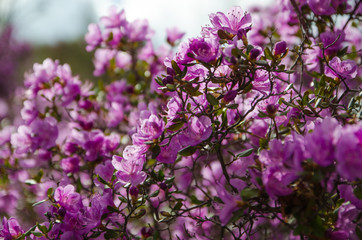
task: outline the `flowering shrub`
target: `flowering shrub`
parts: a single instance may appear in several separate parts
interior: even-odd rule
[[[360,2],[344,1],[304,1],[290,0],[266,9],[256,8],[250,14],[235,6],[227,12],[210,14],[211,25],[202,28],[201,36],[182,42],[174,55],[173,49],[184,35],[176,27],[168,30],[167,44],[155,50],[151,42],[152,32],[146,20],[128,21],[124,12],[112,7],[109,15],[101,18],[100,24],[91,24],[85,38],[88,51],[94,51],[94,76],[106,75],[108,80],[95,85],[75,77],[69,66],[50,59],[36,65],[25,76],[22,110],[18,120],[1,129],[0,182],[0,213],[4,216],[0,236],[5,239],[305,239],[362,239],[362,134],[361,49],[362,35],[358,29],[362,10]]]

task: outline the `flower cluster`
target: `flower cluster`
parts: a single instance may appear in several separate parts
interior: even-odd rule
[[[282,1],[268,9],[255,8],[252,15],[234,6],[226,14],[219,12],[209,15],[211,24],[202,28],[201,35],[179,43],[183,35],[176,27],[167,30],[167,44],[154,51],[151,39],[153,33],[146,20],[128,21],[124,10],[110,9],[109,15],[100,19],[100,24],[91,24],[85,38],[88,51],[94,51],[94,75],[102,78],[101,83],[96,86],[73,75],[69,65],[47,59],[25,75],[22,108],[17,120],[0,129],[0,215],[4,216],[0,234],[5,239],[285,239],[357,239],[362,234],[362,177],[362,113],[360,41],[362,36],[357,28],[361,4],[347,1]]]

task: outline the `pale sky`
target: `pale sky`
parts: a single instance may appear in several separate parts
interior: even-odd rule
[[[165,29],[171,27],[176,26],[187,33],[186,38],[198,36],[202,26],[209,23],[208,14],[220,11],[225,12],[233,6],[240,6],[245,10],[256,4],[261,5],[271,4],[272,0],[178,0],[180,1],[172,0],[1,0],[13,3],[13,13],[12,18],[17,28],[17,37],[31,42],[37,44],[53,44],[62,41],[73,40],[82,38],[87,31],[87,25],[91,22],[96,22],[102,16],[106,14],[110,6],[114,5],[121,9],[125,8],[127,20],[134,20],[138,18],[147,18],[151,27],[156,31],[155,40],[158,42],[165,40]]]

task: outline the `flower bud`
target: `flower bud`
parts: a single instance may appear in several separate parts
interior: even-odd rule
[[[170,84],[174,84],[174,81],[172,76],[168,76],[162,79],[162,83],[165,85]]]
[[[276,113],[278,109],[278,106],[274,104],[269,104],[268,106],[267,104],[266,110],[269,117],[274,118]]]
[[[136,198],[137,197],[139,193],[139,189],[137,187],[133,186],[130,188],[130,194],[132,198],[135,197]]]
[[[280,41],[282,42],[277,42],[274,47],[274,54],[275,56],[279,56],[285,53],[287,49],[287,45],[285,41]]]
[[[250,59],[253,60],[257,59],[257,58],[261,53],[261,52],[258,48],[254,48],[251,50],[249,56],[250,54]]]
[[[237,95],[237,91],[235,90],[231,90],[227,92],[223,98],[225,102],[228,102],[226,103],[233,101]]]
[[[167,188],[167,184],[163,182],[161,183],[159,184],[161,185],[159,185],[162,190],[166,190]]]

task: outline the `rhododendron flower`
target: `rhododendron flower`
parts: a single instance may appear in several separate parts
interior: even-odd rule
[[[115,6],[111,6],[109,9],[109,14],[110,15],[101,17],[100,22],[107,28],[119,28],[126,25],[127,23],[125,12],[125,10],[118,12],[116,7]]]
[[[144,182],[147,176],[145,172],[142,171],[144,161],[140,160],[127,160],[121,157],[114,155],[112,158],[112,163],[114,167],[117,171],[116,175],[119,180],[123,183],[130,183],[134,186],[136,186]]]
[[[287,49],[287,43],[285,41],[282,41],[278,42],[275,44],[273,52],[275,56],[279,56],[285,53]]]
[[[195,39],[191,39],[189,44],[190,52],[189,56],[197,60],[205,62],[210,62],[216,60],[219,55],[219,47],[217,43],[215,41],[202,38],[193,38]]]
[[[214,31],[215,30],[223,30],[235,35],[237,34],[239,30],[244,29],[245,29],[251,26],[251,15],[248,13],[244,13],[241,8],[237,6],[238,7],[233,7],[228,11],[227,15],[221,12],[214,13],[209,15],[210,21],[212,23]]]
[[[170,28],[166,29],[167,37],[167,42],[170,43],[171,46],[174,46],[176,42],[176,41],[180,40],[185,34],[185,33],[180,31],[178,28],[179,27],[172,27],[174,28]]]
[[[69,184],[70,185],[68,185],[64,187],[60,186],[55,190],[54,197],[55,201],[62,207],[67,211],[74,213],[78,212],[81,208],[82,206],[81,197],[79,193],[75,192],[75,190],[74,186]]]
[[[339,30],[335,32],[331,32],[331,31],[321,33],[320,38],[320,39],[323,44],[324,49],[325,47],[325,54],[329,56],[335,55],[342,47],[342,43],[343,43],[345,38],[345,34],[343,31]]]
[[[61,163],[61,167],[65,173],[74,173],[79,171],[79,164],[80,160],[79,157],[70,157],[62,159]]]
[[[11,240],[16,239],[21,236],[24,232],[15,218],[11,218],[7,219],[6,217],[3,217],[2,225],[2,229],[0,229],[0,237],[5,240]]]
[[[133,42],[142,41],[150,40],[152,36],[154,33],[154,31],[149,28],[148,20],[144,19],[142,20],[138,19],[134,21],[130,23],[129,22],[126,29],[126,33],[130,41],[135,41]]]
[[[180,143],[184,146],[195,146],[202,142],[210,137],[212,130],[211,122],[210,118],[206,116],[202,116],[199,118],[195,116],[194,116],[189,119],[187,126],[183,133],[180,137]]]
[[[88,29],[89,32],[85,35],[85,40],[87,43],[86,49],[87,51],[91,51],[95,49],[102,41],[102,37],[100,29],[98,25],[93,23],[91,24],[89,24]]]
[[[160,137],[162,133],[164,130],[164,121],[153,114],[149,116],[149,118],[141,120],[141,122],[135,134],[133,134],[132,139],[134,144],[143,144],[148,141],[151,141]]]
[[[324,167],[328,166],[332,164],[334,159],[333,133],[337,127],[338,123],[334,118],[326,117],[321,123],[317,123],[312,133],[306,135],[305,140],[305,145],[307,157],[309,157],[319,165]]]
[[[341,61],[338,57],[334,57],[329,63],[330,68],[326,65],[325,71],[325,75],[332,78],[339,78],[341,77],[347,79],[351,79],[356,77],[358,71],[358,67],[356,63],[352,60],[347,60]]]
[[[330,15],[335,13],[335,9],[331,6],[331,0],[308,0],[308,3],[311,9],[315,14],[320,15]]]
[[[181,150],[181,146],[176,136],[171,139],[170,143],[167,142],[169,141],[168,140],[164,140],[160,145],[168,143],[169,144],[166,145],[164,146],[161,146],[159,155],[156,158],[157,161],[164,163],[171,163],[175,162],[179,150]]]
[[[361,173],[362,169],[362,163],[361,159],[362,153],[362,124],[354,126],[349,126],[338,130],[338,134],[340,135],[337,140],[336,145],[335,157],[337,161],[337,172],[343,177],[351,181],[362,179]]]

